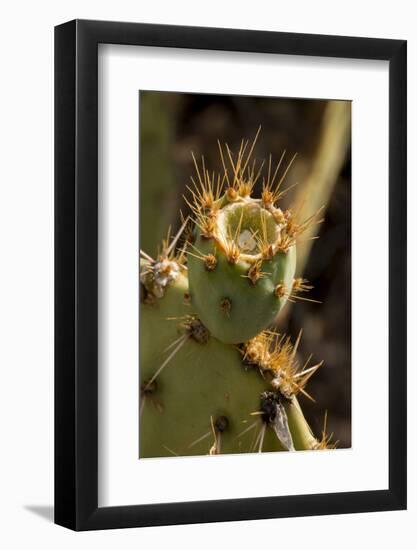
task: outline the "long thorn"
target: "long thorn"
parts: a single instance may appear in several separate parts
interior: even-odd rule
[[[196,445],[200,442],[204,440],[205,439],[210,436],[211,432],[210,431],[206,433],[205,434],[194,441],[188,446],[189,449]]]
[[[181,227],[177,233],[175,237],[169,246],[166,251],[167,256],[169,256],[171,252],[176,245],[178,241],[188,222],[188,215],[187,217],[184,221]]]
[[[146,259],[152,263],[155,263],[155,260],[151,257],[145,252],[141,249],[140,252],[140,256],[141,256],[145,259]]]
[[[166,445],[162,445],[162,447],[170,453],[175,456],[180,456],[168,447]]]
[[[150,385],[154,382],[158,375],[159,375],[169,362],[182,347],[188,339],[190,335],[186,334],[185,334],[182,339],[179,343],[178,345],[171,353],[157,370],[147,384],[145,389],[148,389]]]
[[[260,440],[259,444],[258,453],[262,453],[262,451],[264,440],[266,429],[267,426],[265,422],[262,426],[260,434]]]
[[[257,424],[257,422],[255,422],[252,424],[237,435],[236,438],[238,438],[242,436],[254,428]]]
[[[170,349],[175,345],[181,340],[184,338],[184,334],[183,334],[179,336],[180,337],[176,339],[163,350],[163,353],[167,352]]]

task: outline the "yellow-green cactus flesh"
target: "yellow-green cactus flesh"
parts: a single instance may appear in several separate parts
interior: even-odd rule
[[[140,408],[140,458],[181,455],[206,455],[213,452],[226,453],[257,452],[261,446],[263,452],[284,450],[272,429],[265,429],[263,438],[261,433],[265,426],[261,416],[251,414],[259,411],[261,393],[269,387],[257,369],[245,369],[241,354],[237,348],[220,342],[211,335],[204,344],[187,335],[181,321],[193,312],[187,300],[188,288],[187,279],[181,273],[175,281],[166,287],[164,296],[151,304],[142,303],[140,307],[140,381],[141,385]],[[147,389],[146,386],[172,351],[182,342],[181,336],[186,336],[183,344]],[[223,421],[224,431],[218,430]]]
[[[278,236],[279,228],[270,214],[256,205],[245,205],[240,209],[229,206],[220,211],[216,236],[212,238],[204,237],[198,229],[192,252],[188,258],[188,276],[193,307],[203,322],[214,336],[224,343],[234,344],[243,342],[253,337],[272,323],[286,302],[292,287],[296,264],[296,247],[291,245],[286,252],[278,251],[274,252],[269,259],[262,259],[256,235],[263,231],[265,235],[264,243],[271,242],[272,247]],[[236,262],[232,262],[225,251],[223,234],[233,235],[237,227],[240,233],[230,239],[226,245],[233,241],[238,245],[241,252]],[[216,260],[214,269],[208,269],[204,258],[213,255]],[[256,264],[259,276],[255,281],[250,278],[250,270]],[[276,292],[278,284],[283,290],[282,295]],[[231,210],[226,220],[223,211]],[[260,220],[262,216],[262,227]]]

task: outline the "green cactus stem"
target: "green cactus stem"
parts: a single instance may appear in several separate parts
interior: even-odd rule
[[[319,444],[305,418],[297,398],[295,396],[289,400],[283,400],[283,405],[287,414],[289,428],[291,433],[295,450],[313,450],[319,448]]]

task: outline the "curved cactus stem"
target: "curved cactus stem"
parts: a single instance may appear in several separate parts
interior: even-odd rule
[[[290,400],[282,401],[287,415],[288,423],[291,433],[295,450],[312,450],[317,448],[317,441],[313,434],[311,429],[304,416],[300,404],[295,396]]]
[[[323,205],[329,203],[330,198],[346,157],[346,153],[350,143],[351,115],[351,102],[339,101],[329,101],[324,116],[321,135],[319,140],[314,162],[311,167],[308,177],[294,198],[294,208],[299,208],[307,196],[309,200],[303,204],[303,216],[311,216]],[[313,242],[317,235],[318,225],[313,225],[304,233],[303,242],[298,242],[297,269],[297,274],[303,274],[306,266]]]

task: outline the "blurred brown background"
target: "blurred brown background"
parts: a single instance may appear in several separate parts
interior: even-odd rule
[[[297,157],[286,178],[286,186],[298,183],[282,202],[284,208],[295,204],[302,207],[302,218],[310,215],[325,204],[325,221],[312,230],[321,238],[314,240],[305,240],[297,246],[297,273],[308,279],[314,287],[308,296],[323,303],[298,302],[286,305],[278,320],[276,330],[290,334],[294,340],[302,327],[303,334],[298,357],[303,362],[311,352],[317,361],[324,359],[324,367],[315,374],[306,389],[316,400],[315,404],[300,395],[301,406],[316,435],[322,432],[324,412],[328,411],[328,432],[334,432],[339,448],[351,445],[351,309],[351,209],[350,102],[319,100],[192,94],[141,91],[140,96],[140,240],[142,249],[154,256],[170,224],[175,232],[180,226],[179,210],[188,215],[188,209],[182,197],[194,171],[191,152],[198,158],[204,155],[207,169],[221,171],[217,140],[227,143],[236,152],[242,138],[252,140],[260,124],[262,128],[254,153],[257,159],[268,158],[271,152],[275,164],[286,149],[284,168],[295,152]],[[260,197],[261,179],[254,194]]]

